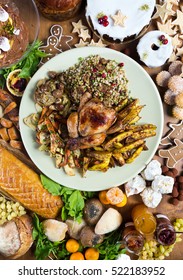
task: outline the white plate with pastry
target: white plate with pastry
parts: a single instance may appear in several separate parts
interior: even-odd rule
[[[118,186],[126,182],[135,176],[144,169],[146,165],[153,157],[157,149],[161,139],[163,128],[163,110],[160,96],[156,86],[151,78],[145,70],[136,62],[129,57],[120,52],[106,48],[90,47],[82,47],[63,52],[44,64],[34,75],[30,81],[24,93],[21,101],[19,114],[20,122],[20,130],[23,143],[30,157],[36,166],[47,176],[59,184],[72,188],[87,191],[97,191],[107,189],[111,187]],[[105,172],[101,171],[87,171],[84,177],[76,169],[75,176],[68,176],[62,168],[56,168],[55,159],[49,156],[47,152],[41,151],[39,149],[39,145],[36,141],[36,133],[27,126],[24,121],[31,114],[36,113],[35,98],[35,90],[38,82],[43,79],[48,78],[48,71],[54,71],[59,73],[75,65],[80,58],[85,59],[92,55],[98,55],[105,59],[114,61],[120,65],[122,65],[128,82],[128,90],[132,99],[138,99],[140,103],[143,107],[140,113],[140,119],[137,123],[138,125],[145,124],[152,124],[156,126],[156,135],[146,139],[146,145],[148,149],[140,153],[140,155],[131,163],[125,164],[122,166],[117,166],[110,168]],[[100,128],[97,132],[101,132]],[[105,78],[103,73],[103,78]]]

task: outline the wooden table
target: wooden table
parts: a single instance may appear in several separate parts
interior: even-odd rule
[[[50,35],[50,29],[53,25],[58,24],[62,26],[63,30],[63,35],[71,36],[74,38],[69,42],[70,48],[75,48],[75,44],[79,43],[79,38],[77,33],[72,33],[73,27],[72,22],[78,22],[79,19],[82,19],[83,24],[87,25],[84,15],[84,7],[82,7],[77,15],[71,19],[66,21],[58,22],[52,21],[44,17],[40,13],[40,25],[39,40],[43,41],[44,46],[47,42],[47,39]],[[178,206],[174,206],[168,202],[170,198],[170,195],[165,195],[162,200],[158,207],[152,211],[157,213],[160,212],[168,215],[169,219],[183,218],[183,202],[179,202]],[[162,68],[160,67],[151,69],[145,66],[139,61],[138,56],[136,50],[136,45],[138,42],[138,40],[134,41],[134,42],[123,45],[112,45],[108,46],[108,47],[124,52],[139,63],[140,63],[143,68],[148,72],[150,76],[154,79],[156,75]],[[177,260],[183,260],[183,241],[177,244],[176,243],[174,250],[170,255],[168,259]],[[133,205],[137,204],[137,202],[141,202],[140,196],[136,195],[129,198],[127,206],[123,207],[121,211],[125,221],[126,214],[132,209]],[[176,123],[179,121],[168,114],[168,106],[164,104],[164,128],[163,135],[166,134],[169,129],[168,124],[169,122]],[[22,259],[34,259],[31,249],[27,254],[20,258]],[[180,174],[182,171],[182,162],[179,162],[176,166]],[[162,159],[156,154],[154,158],[156,158],[162,163],[163,163]],[[97,39],[95,35],[91,33],[91,35],[94,40]],[[154,28],[153,26],[150,26],[150,30]],[[68,48],[63,48],[63,52]]]

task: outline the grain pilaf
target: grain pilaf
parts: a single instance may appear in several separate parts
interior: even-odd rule
[[[65,71],[64,74],[65,86],[68,91],[71,98],[74,103],[79,104],[81,96],[87,91],[91,93],[93,97],[97,97],[103,102],[106,107],[112,107],[118,105],[119,103],[128,93],[127,85],[128,81],[125,74],[123,62],[119,63],[113,60],[103,58],[98,55],[93,55],[84,59],[80,57],[80,61],[72,67]]]

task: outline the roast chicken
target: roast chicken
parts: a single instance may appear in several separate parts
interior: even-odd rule
[[[103,143],[106,137],[106,132],[112,125],[116,119],[116,112],[114,109],[105,107],[103,103],[99,99],[93,98],[88,101],[76,112],[71,113],[67,120],[67,126],[70,138],[68,142],[68,148],[71,150],[78,149],[84,149],[99,145]]]

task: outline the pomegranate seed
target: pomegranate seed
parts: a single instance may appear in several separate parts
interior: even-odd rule
[[[105,20],[107,21],[103,21],[103,26],[106,27],[109,25],[109,21]]]
[[[104,73],[102,73],[102,78],[106,78],[106,74]]]
[[[165,45],[168,44],[168,39],[165,39],[161,42]]]
[[[121,68],[122,67],[124,66],[124,63],[122,62],[118,64]]]
[[[95,68],[93,68],[93,72],[97,72],[97,69]]]

